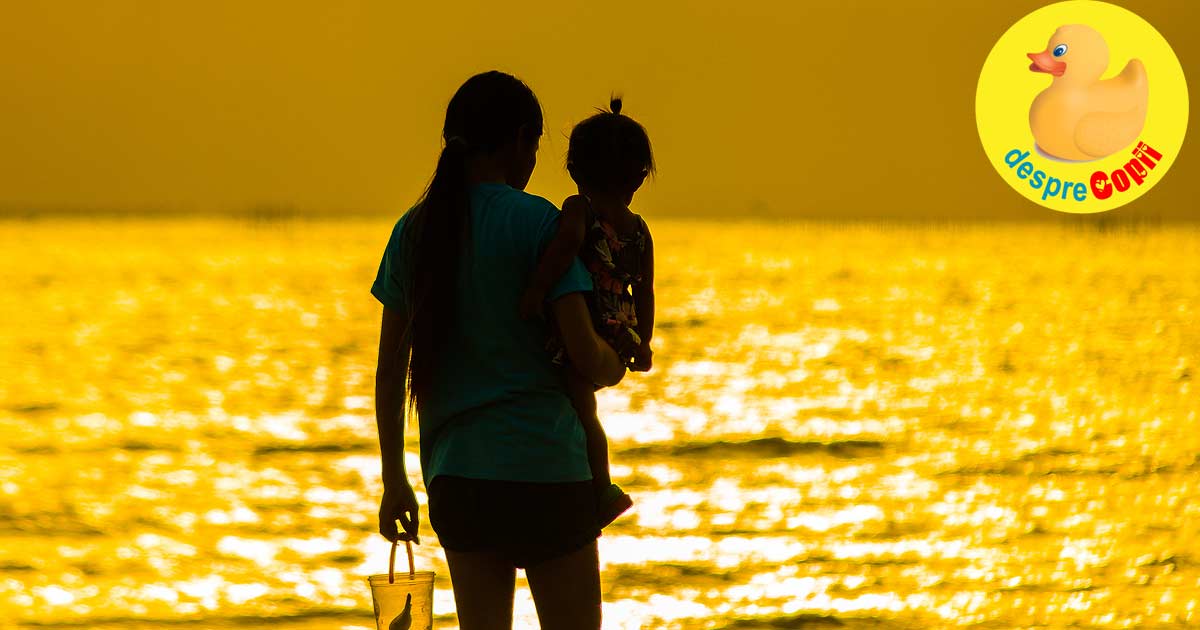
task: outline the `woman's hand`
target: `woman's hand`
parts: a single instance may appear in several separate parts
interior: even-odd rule
[[[626,374],[626,367],[611,346],[596,333],[585,301],[581,293],[573,292],[561,296],[551,303],[552,312],[558,325],[567,354],[575,368],[585,377],[595,383],[606,387],[618,384]]]
[[[419,506],[411,484],[406,481],[398,487],[385,487],[379,510],[379,531],[388,541],[405,540],[410,540],[419,545]],[[396,524],[398,520],[402,526],[405,533],[399,532]]]

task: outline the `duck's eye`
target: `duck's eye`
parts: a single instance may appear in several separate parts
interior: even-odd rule
[[[1061,57],[1066,54],[1068,48],[1066,44],[1060,44],[1053,49],[1053,56],[1057,57]]]

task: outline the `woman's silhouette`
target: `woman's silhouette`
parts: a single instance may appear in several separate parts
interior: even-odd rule
[[[403,439],[406,401],[418,412],[422,474],[428,490],[430,521],[446,553],[462,630],[511,629],[516,568],[524,568],[543,629],[599,628],[601,615],[595,504],[583,430],[567,395],[564,378],[545,351],[546,323],[521,320],[517,304],[527,279],[556,230],[559,212],[548,200],[523,192],[534,168],[543,116],[533,91],[513,76],[493,71],[473,76],[460,87],[448,105],[443,133],[445,145],[425,196],[395,224],[371,291],[384,304],[376,384],[377,417],[383,465],[384,494],[380,508],[380,533],[390,540],[418,537],[418,505],[404,468]],[[604,386],[618,383],[626,371],[613,349],[596,335],[582,293],[593,288],[588,274],[577,260],[547,295],[549,310],[571,360],[585,376]]]

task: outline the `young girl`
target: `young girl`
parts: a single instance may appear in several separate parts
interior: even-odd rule
[[[612,98],[609,111],[596,114],[576,125],[570,136],[566,166],[580,193],[564,201],[557,234],[542,256],[520,304],[523,317],[540,313],[546,293],[578,255],[592,276],[594,288],[587,301],[597,333],[609,343],[631,371],[649,371],[652,361],[651,340],[654,320],[653,257],[652,240],[645,221],[627,207],[644,180],[655,168],[648,136],[641,125],[621,112],[621,98]],[[568,392],[586,433],[589,464],[597,497],[599,525],[603,528],[632,506],[632,499],[610,478],[607,439],[597,415],[596,385],[568,366]],[[553,338],[549,345],[558,364],[566,362],[561,343]]]

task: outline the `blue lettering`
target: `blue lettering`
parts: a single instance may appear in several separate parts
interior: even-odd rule
[[[1087,198],[1087,186],[1083,183],[1077,183],[1074,188],[1074,199],[1079,202],[1084,202]]]
[[[1033,176],[1030,181],[1031,188],[1037,189],[1042,187],[1045,177],[1045,173],[1039,169],[1038,171],[1034,172]]]
[[[1058,178],[1052,177],[1048,177],[1046,185],[1043,191],[1042,199],[1045,200],[1050,196],[1057,196],[1063,183]]]

